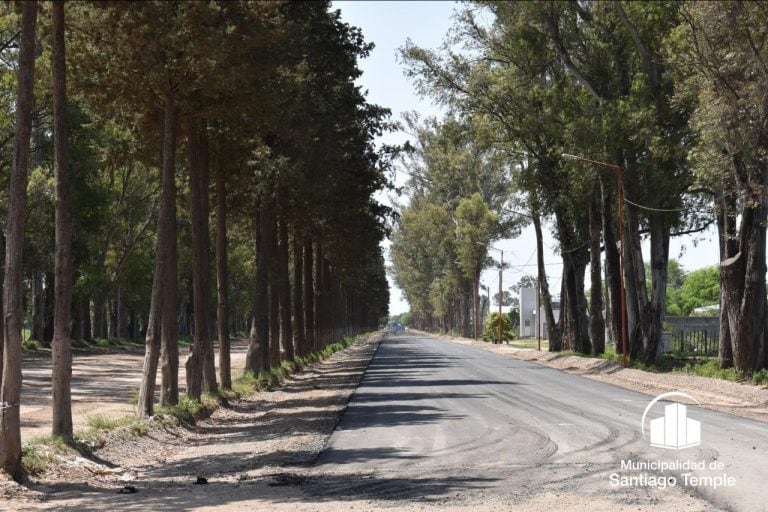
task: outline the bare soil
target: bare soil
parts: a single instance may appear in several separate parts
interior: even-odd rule
[[[289,378],[279,388],[232,401],[195,426],[169,428],[157,425],[145,436],[136,436],[124,431],[113,432],[104,447],[86,459],[72,452],[44,475],[22,486],[8,480],[0,481],[0,510],[228,510],[253,509],[255,504],[291,502],[283,491],[308,481],[307,469],[322,450],[375,351],[382,335],[374,335]],[[90,387],[91,409],[117,414],[127,411],[114,395],[132,393],[135,378],[130,363],[135,354],[124,354],[97,364],[113,370],[94,374]],[[114,359],[118,359],[127,374],[115,377]],[[26,420],[27,436],[40,426]],[[102,398],[116,381],[115,393]],[[92,359],[83,357],[80,366]]]

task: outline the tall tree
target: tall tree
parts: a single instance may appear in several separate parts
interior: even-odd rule
[[[21,5],[21,39],[19,51],[18,86],[17,90],[14,144],[9,190],[3,301],[5,315],[3,319],[4,343],[2,381],[0,387],[0,467],[18,481],[22,476],[20,422],[20,399],[22,379],[21,365],[22,293],[22,265],[28,177],[35,63],[35,32],[38,6],[36,1],[23,1]]]
[[[721,259],[720,268],[722,309],[727,317],[728,336],[721,336],[722,343],[730,342],[730,349],[721,346],[722,364],[727,364],[731,352],[735,370],[750,372],[768,365],[768,319],[766,309],[766,222],[768,218],[768,164],[765,159],[768,137],[765,127],[768,117],[768,70],[765,64],[768,59],[768,11],[762,3],[686,3],[673,51],[682,67],[685,82],[697,96],[697,107],[694,123],[702,143],[711,147],[697,148],[694,155],[701,178],[712,190],[726,192],[718,197],[721,232]]]
[[[54,314],[52,387],[53,393],[53,434],[71,440],[73,435],[71,397],[72,358],[70,349],[72,328],[71,322],[73,283],[72,254],[72,221],[70,183],[68,160],[69,156],[68,145],[66,70],[65,53],[65,13],[63,1],[53,1],[52,6],[52,53],[54,137],[54,168],[56,184],[55,215],[55,309]]]

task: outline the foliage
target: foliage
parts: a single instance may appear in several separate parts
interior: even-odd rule
[[[690,314],[696,307],[706,306],[718,303],[720,298],[720,288],[719,271],[715,266],[709,266],[693,271],[687,274],[683,282],[680,293],[680,298],[682,305],[684,314]]]
[[[485,327],[481,337],[485,341],[493,342],[499,340],[499,328],[501,323],[501,335],[502,341],[510,341],[515,339],[515,334],[512,329],[512,322],[509,316],[505,314],[498,315],[500,314],[497,312],[492,312],[486,320]]]
[[[22,464],[24,471],[27,475],[36,476],[43,474],[52,466],[59,462],[59,456],[65,454],[67,450],[66,442],[60,437],[54,436],[46,436],[33,438],[22,446]]]

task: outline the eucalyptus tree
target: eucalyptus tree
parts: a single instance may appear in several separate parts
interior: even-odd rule
[[[476,340],[480,336],[479,293],[480,275],[486,264],[487,258],[487,245],[493,237],[498,218],[489,208],[478,192],[469,197],[462,199],[455,211],[455,232],[458,261],[464,273],[470,277],[472,281],[473,315],[473,336]]]
[[[524,156],[510,157],[520,171],[515,181],[527,195],[526,199],[537,235],[537,244],[542,245],[541,218],[550,213],[551,204],[567,204],[559,199],[559,184],[562,180],[561,159],[565,106],[562,88],[556,85],[562,83],[563,73],[557,66],[552,66],[547,50],[547,38],[539,32],[529,29],[530,13],[526,12],[527,6],[519,3],[491,3],[488,7],[497,18],[490,30],[477,21],[474,10],[467,10],[461,15],[458,33],[469,48],[469,53],[459,53],[445,46],[440,53],[417,47],[409,42],[402,50],[409,76],[415,79],[421,91],[469,115],[485,118],[501,144],[510,156],[522,149]],[[550,350],[560,350],[560,328],[555,324],[549,287],[542,261],[539,270],[543,302],[550,326]]]
[[[692,157],[700,182],[714,192],[720,236],[721,326],[720,364],[724,367],[732,363],[735,369],[748,372],[768,366],[766,303],[766,219],[768,215],[768,198],[765,187],[768,182],[768,168],[765,157],[768,140],[765,130],[768,74],[765,68],[768,10],[764,4],[744,2],[691,3],[682,7],[681,23],[670,46],[670,52],[679,64],[683,99],[692,92],[697,104],[694,122],[700,140]]]
[[[574,246],[566,240],[574,233],[574,218],[567,205],[580,204],[584,213],[590,209],[584,199],[594,197],[599,187],[603,197],[602,205],[592,205],[592,234],[588,214],[580,217],[577,231],[584,230],[579,243],[597,239],[597,209],[602,213],[613,325],[617,325],[618,250],[612,228],[614,214],[606,179],[589,194],[574,195],[562,185],[588,179],[583,168],[563,164],[562,153],[581,153],[625,167],[625,194],[634,203],[651,207],[643,209],[621,205],[627,208],[625,259],[632,355],[651,362],[656,356],[665,299],[666,262],[672,229],[681,225],[682,197],[693,183],[686,162],[688,109],[672,102],[672,83],[662,45],[679,19],[679,5],[636,3],[476,2],[461,14],[457,35],[469,48],[463,53],[446,48],[439,54],[407,44],[403,51],[411,74],[424,91],[462,111],[487,115],[496,125],[503,141],[512,149],[521,148],[527,153],[519,182],[527,192],[529,205],[536,208],[534,216],[554,214],[555,231],[563,249]],[[567,337],[580,350],[588,350],[582,326],[567,327],[571,319],[585,315],[579,281],[583,281],[583,256],[562,251],[565,271],[564,290],[578,290],[564,296]],[[645,288],[640,247],[640,229],[650,232],[654,278],[651,294]],[[483,23],[478,11],[491,12],[492,22]],[[593,247],[591,259],[599,257]]]

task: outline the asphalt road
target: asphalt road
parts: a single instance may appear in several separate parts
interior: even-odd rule
[[[641,432],[641,417],[653,397],[554,369],[434,338],[405,335],[384,339],[317,465],[325,471],[349,474],[387,475],[387,485],[375,491],[381,496],[410,494],[419,499],[435,494],[446,495],[446,485],[481,502],[484,494],[504,492],[511,501],[521,503],[541,493],[586,500],[603,495],[639,510],[691,506],[697,510],[768,511],[768,425],[689,405],[688,418],[701,422],[701,446],[675,450],[651,447]],[[683,466],[664,471],[626,466],[635,463],[663,462]],[[650,419],[664,416],[664,407],[671,402],[660,401],[650,409],[645,425],[647,435]],[[687,470],[685,464],[704,465],[704,469]]]

